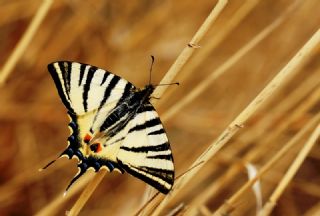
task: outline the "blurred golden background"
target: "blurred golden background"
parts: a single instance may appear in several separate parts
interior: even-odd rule
[[[149,0],[131,1],[87,0],[54,0],[48,7],[48,11],[22,54],[6,73],[4,67],[12,55],[44,1],[37,0],[0,0],[0,7],[0,86],[0,170],[0,215],[65,215],[78,198],[92,173],[82,178],[66,197],[62,196],[67,185],[77,171],[76,160],[61,159],[43,172],[38,172],[39,168],[57,157],[66,146],[69,133],[66,111],[59,97],[46,65],[57,60],[69,60],[88,63],[113,72],[142,88],[149,81],[150,54],[155,56],[152,78],[153,84],[158,84],[175,60],[188,43],[217,3],[213,0],[191,1]],[[172,147],[177,177],[187,172],[191,165],[291,59],[320,27],[320,0],[230,0],[224,8],[188,61],[173,81],[180,81],[180,86],[171,86],[155,105],[166,129]],[[301,151],[319,122],[320,94],[320,58],[318,46],[292,77],[273,94],[228,143],[207,162],[195,176],[165,207],[160,215],[211,215],[228,199],[234,195],[248,180],[248,164],[259,171],[285,146],[298,139],[263,175],[259,181],[260,186],[254,193],[251,188],[243,193],[234,205],[233,215],[255,215],[260,203],[265,204]],[[79,215],[134,215],[146,201],[146,184],[128,174],[108,173],[86,203]],[[277,200],[271,215],[320,215],[320,146],[317,142]],[[303,133],[297,138],[299,132]]]

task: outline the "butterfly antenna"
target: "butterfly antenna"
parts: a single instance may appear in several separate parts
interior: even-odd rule
[[[151,79],[152,69],[154,62],[155,59],[153,55],[151,55],[151,59],[152,59],[150,68],[149,73],[149,86],[151,83]]]
[[[173,85],[180,85],[180,83],[178,82],[173,82],[175,83],[162,84],[158,84],[154,86],[160,86]]]

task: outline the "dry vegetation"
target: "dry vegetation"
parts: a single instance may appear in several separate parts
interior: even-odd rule
[[[79,215],[133,215],[139,212],[143,215],[221,215],[227,213],[234,215],[255,215],[258,208],[260,215],[320,215],[320,148],[318,139],[320,132],[320,51],[320,0],[230,0],[221,11],[203,39],[191,40],[218,1],[209,0],[161,1],[142,1],[18,0],[1,0],[0,5],[0,50],[2,54],[0,58],[0,128],[0,171],[0,215],[64,215],[70,210],[92,178],[100,182],[95,190],[88,186],[86,190],[93,193],[86,202]],[[59,98],[52,80],[46,68],[47,64],[56,60],[71,60],[88,63],[110,70],[141,87],[147,83],[151,54],[156,57],[152,80],[158,84],[168,71],[178,72],[173,81],[180,81],[180,86],[171,86],[155,104],[170,139],[175,161],[177,180],[173,190],[167,197],[158,194],[150,201],[155,192],[146,187],[145,183],[126,174],[111,173],[96,175],[89,173],[63,197],[64,190],[76,171],[76,160],[61,159],[43,173],[37,170],[56,157],[65,147],[68,134],[66,111]],[[190,58],[179,71],[171,66],[185,48]],[[248,171],[253,168],[259,173],[248,178]],[[254,191],[251,186],[257,179],[260,186]],[[194,47],[187,47],[190,41]]]

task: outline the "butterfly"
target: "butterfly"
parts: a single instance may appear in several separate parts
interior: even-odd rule
[[[115,170],[121,173],[126,172],[140,179],[166,195],[171,189],[174,182],[174,169],[173,158],[169,142],[162,124],[158,115],[150,101],[155,86],[149,84],[140,89],[124,79],[110,72],[88,64],[66,61],[57,61],[48,65],[48,69],[53,79],[61,99],[67,110],[70,120],[69,127],[71,133],[67,140],[68,145],[58,158],[62,157],[75,158],[79,159],[78,166],[79,171],[68,185],[67,189],[89,169],[96,171],[106,169],[110,172]],[[52,164],[55,160],[46,165],[44,169]]]

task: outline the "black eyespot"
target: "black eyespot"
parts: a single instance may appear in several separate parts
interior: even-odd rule
[[[92,151],[96,153],[99,147],[99,144],[98,143],[90,145],[91,152]]]

